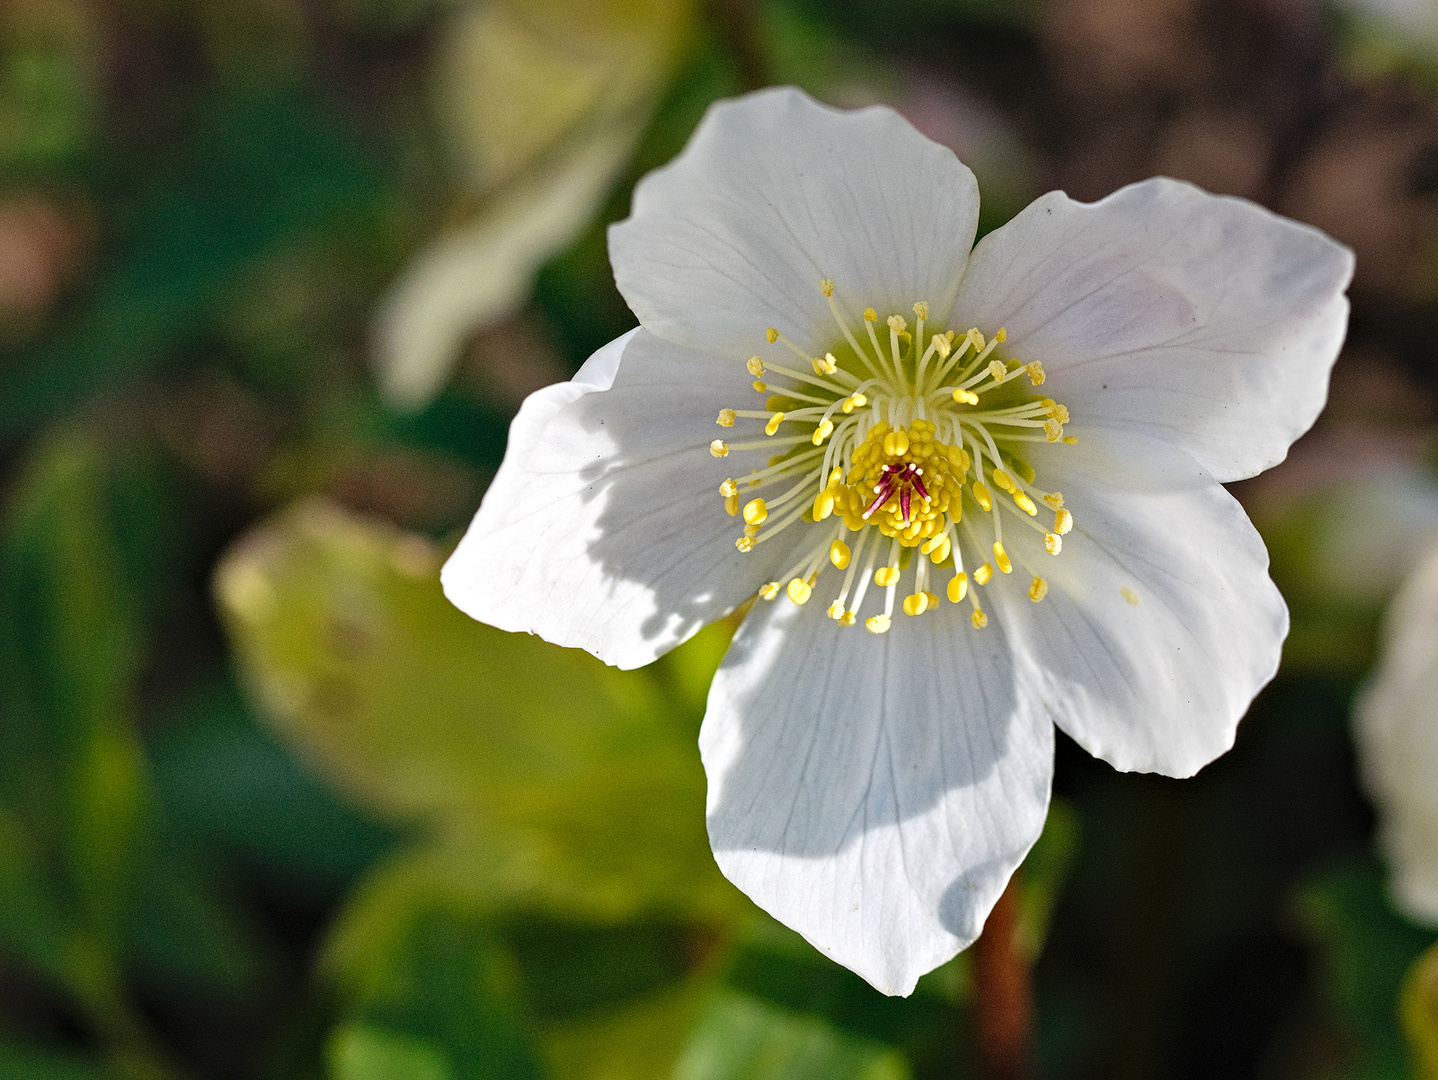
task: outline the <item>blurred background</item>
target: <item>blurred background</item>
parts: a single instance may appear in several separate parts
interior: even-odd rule
[[[10,1080],[918,1080],[976,1076],[970,962],[961,954],[905,1000],[885,999],[756,910],[716,873],[705,839],[696,728],[729,628],[717,625],[649,669],[620,674],[587,657],[472,623],[441,598],[436,571],[494,474],[518,403],[635,323],[612,284],[603,229],[626,214],[633,181],[680,150],[709,101],[771,83],[793,83],[838,106],[888,102],[976,170],[986,231],[1055,186],[1086,200],[1158,172],[1252,199],[1325,229],[1358,252],[1351,331],[1326,414],[1281,467],[1234,489],[1264,533],[1295,620],[1281,673],[1252,708],[1235,750],[1189,782],[1118,774],[1061,737],[1050,826],[1021,873],[1020,939],[1035,985],[1035,1075],[1046,1078],[1397,1078],[1438,1076],[1438,954],[1427,930],[1392,907],[1351,740],[1352,702],[1375,660],[1384,605],[1438,533],[1438,5],[1432,0],[272,0],[2,0],[0,31],[0,1076]]]

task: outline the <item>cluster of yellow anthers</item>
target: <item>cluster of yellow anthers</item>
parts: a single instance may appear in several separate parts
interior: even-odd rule
[[[716,423],[730,429],[740,421],[762,422],[764,437],[732,444],[714,439],[710,454],[721,459],[734,450],[772,449],[767,467],[719,485],[728,513],[744,517],[737,550],[747,552],[801,520],[816,527],[816,542],[781,579],[762,586],[759,595],[772,601],[782,589],[795,604],[807,603],[826,560],[845,576],[828,614],[845,627],[856,623],[870,583],[884,590],[883,612],[864,619],[869,631],[883,634],[891,625],[901,575],[913,567],[913,590],[902,601],[903,612],[914,617],[938,606],[939,598],[929,587],[930,573],[952,572],[944,591],[954,604],[969,598],[976,629],[989,621],[970,582],[980,586],[1013,571],[1013,559],[1002,541],[1005,513],[1042,534],[1045,551],[1057,556],[1074,521],[1059,492],[1042,491],[1026,461],[1025,444],[1076,441],[1062,432],[1069,415],[1063,405],[1028,391],[1046,381],[1040,363],[1011,363],[994,352],[1007,338],[1002,327],[989,340],[975,327],[960,338],[952,331],[930,331],[926,342],[927,303],[914,303],[915,329],[899,314],[887,317],[888,341],[881,344],[874,308],[862,312],[867,346],[855,335],[826,280],[821,284],[843,340],[822,357],[811,357],[773,327],[766,340],[784,345],[803,362],[791,367],[751,357],[746,364],[755,391],[768,396],[763,410],[722,409]],[[1027,595],[1037,603],[1049,589],[1044,577],[1034,574]],[[965,547],[984,559],[970,577],[963,567]],[[1039,502],[1055,513],[1051,528],[1038,523]],[[780,494],[741,499],[740,495],[778,486]],[[858,533],[852,547],[843,538]]]

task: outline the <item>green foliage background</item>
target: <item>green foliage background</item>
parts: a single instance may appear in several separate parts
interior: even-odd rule
[[[984,0],[497,3],[544,46],[522,70],[491,59],[462,123],[436,89],[440,61],[480,4],[435,0],[14,0],[0,10],[0,1078],[32,1080],[899,1080],[975,1075],[968,957],[927,976],[910,1000],[885,999],[758,911],[719,875],[707,848],[696,737],[708,684],[733,627],[716,625],[649,669],[632,672],[471,622],[442,599],[436,574],[498,463],[518,400],[633,324],[608,274],[603,226],[625,215],[634,180],[678,151],[710,101],[770,82],[794,82],[840,105],[889,100],[956,147],[980,174],[987,230],[1051,185],[1088,198],[1155,171],[1175,172],[1315,221],[1359,249],[1354,331],[1317,444],[1338,447],[1239,491],[1267,535],[1295,620],[1283,673],[1256,704],[1234,752],[1190,783],[1116,774],[1063,743],[1049,828],[1022,871],[1021,943],[1034,964],[1038,1076],[1438,1078],[1438,954],[1433,931],[1408,923],[1389,906],[1347,740],[1349,702],[1371,662],[1381,607],[1438,520],[1426,442],[1438,414],[1438,112],[1432,43],[1398,36],[1353,8],[1226,2],[1177,4],[1134,27],[1131,3]],[[396,404],[377,388],[376,323],[392,284],[432,238],[471,224],[482,243],[529,229],[532,199],[597,145],[606,164],[580,223],[501,283],[526,300],[482,319],[425,401]],[[1322,466],[1374,441],[1402,446],[1380,467],[1399,479],[1411,548],[1383,547],[1362,531],[1377,485]],[[604,111],[563,80],[622,38],[623,106]],[[555,99],[510,123],[535,86]]]

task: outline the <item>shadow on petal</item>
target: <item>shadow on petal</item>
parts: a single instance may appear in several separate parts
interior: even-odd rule
[[[714,682],[700,743],[710,783],[708,815],[711,840],[723,871],[767,910],[888,993],[907,993],[916,978],[972,941],[1007,880],[1043,827],[1052,770],[1053,725],[1024,691],[1000,626],[974,631],[967,606],[942,604],[934,614],[901,618],[881,637],[827,620],[817,597],[802,609],[787,603],[760,604],[741,628]]]

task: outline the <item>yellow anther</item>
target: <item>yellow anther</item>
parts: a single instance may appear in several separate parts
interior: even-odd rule
[[[971,623],[975,629],[982,629],[986,627],[988,623],[987,615],[980,609],[976,608],[971,615]]]
[[[996,541],[993,545],[993,550],[996,564],[1001,572],[1008,574],[1012,572],[1012,563],[1002,543]]]
[[[736,547],[740,552],[747,553],[753,550],[754,544],[754,540],[750,537],[744,536],[736,539]]]
[[[987,585],[993,575],[993,568],[989,563],[985,563],[975,570],[973,577],[974,582],[979,585]]]
[[[827,297],[832,296],[834,285],[833,281],[828,279],[823,279],[820,284],[821,290],[824,296]]]
[[[812,594],[812,586],[800,578],[792,578],[787,586],[786,592],[790,600],[797,605],[802,605],[806,603]]]
[[[739,501],[737,495],[726,496],[724,503],[726,511],[730,516],[736,516],[739,512]]]
[[[773,413],[764,428],[766,436],[774,436],[785,417],[785,413],[781,411]]]
[[[867,396],[862,393],[855,393],[844,401],[841,406],[842,410],[846,415],[852,413],[855,408],[860,408],[867,404]]]
[[[779,331],[775,328],[771,327],[766,329],[766,338],[769,343],[775,343],[779,337]]]
[[[952,394],[953,399],[956,403],[974,405],[978,403],[979,399],[978,395],[969,390],[961,388],[956,388]]]
[[[878,317],[876,311],[871,307],[866,307],[863,313],[863,317],[866,322],[872,322],[876,321]]]
[[[881,634],[888,631],[891,624],[891,620],[889,616],[884,614],[878,614],[867,619],[865,622],[866,629],[875,634]]]
[[[1035,576],[1032,580],[1028,593],[1030,600],[1036,603],[1042,600],[1048,591],[1048,586],[1046,581],[1041,577]]]
[[[920,592],[908,596],[904,599],[902,607],[906,615],[915,616],[923,613],[928,607],[927,594]]]
[[[1060,535],[1065,535],[1073,528],[1073,520],[1071,512],[1061,507],[1055,514],[1054,532]]]
[[[905,331],[907,326],[907,321],[901,316],[896,314],[888,317],[886,322],[890,329],[896,333],[901,333]]]
[[[928,552],[927,552],[935,565],[940,565],[946,561],[950,555],[952,546],[951,542],[947,536],[941,534],[939,544]]]
[[[832,564],[839,570],[843,570],[848,567],[851,556],[850,548],[840,539],[835,539],[831,544],[829,550],[829,558]]]
[[[1138,606],[1140,602],[1140,598],[1136,592],[1128,586],[1121,586],[1120,593],[1124,600],[1131,606]]]
[[[888,587],[897,583],[900,572],[897,566],[891,565],[878,568],[874,573],[874,583],[882,587]]]
[[[767,519],[768,513],[764,498],[755,498],[745,505],[743,511],[743,518],[747,524],[756,526],[761,524]]]
[[[833,432],[834,426],[831,420],[822,420],[811,436],[811,441],[813,445],[818,446]]]
[[[987,367],[987,371],[996,382],[1001,383],[1004,381],[1008,373],[1006,366],[1002,361],[996,359],[990,361]]]
[[[1075,436],[1065,436],[1061,441],[1066,444],[1072,445],[1077,444],[1078,440]]]
[[[727,456],[729,452],[727,445],[721,440],[716,439],[711,442],[710,449],[711,456],[718,458],[722,458]]]
[[[1043,384],[1046,378],[1045,372],[1041,362],[1036,361],[1025,364],[1025,370],[1033,386],[1037,386]]]
[[[773,581],[761,586],[759,590],[759,595],[766,600],[772,600],[776,598],[781,588],[781,583],[777,581]]]
[[[946,538],[944,534],[941,533],[927,539],[920,547],[921,553],[927,555],[939,547]]]
[[[1025,493],[1021,491],[1014,491],[1012,496],[1015,503],[1030,516],[1037,516],[1037,507],[1029,496]]]
[[[733,409],[725,408],[720,410],[716,422],[720,426],[728,428],[734,426],[736,419],[736,414]]]
[[[832,619],[837,621],[841,619],[845,613],[842,603],[838,600],[834,600],[826,611],[827,616]]]
[[[1050,408],[1050,413],[1053,419],[1060,424],[1068,423],[1070,419],[1069,413],[1065,406],[1056,402]]]
[[[1044,431],[1048,442],[1058,442],[1063,436],[1063,432],[1062,425],[1052,419],[1047,419],[1044,423]]]
[[[955,445],[949,445],[945,453],[949,461],[960,474],[967,472],[971,463],[968,453],[959,446]]]
[[[1006,339],[1007,335],[1006,328],[1000,327],[995,333],[993,341],[1002,344]]]
[[[926,301],[919,301],[914,304],[912,309],[916,316],[921,319],[927,319],[929,316],[929,307]]]
[[[934,348],[941,358],[947,358],[951,352],[951,347],[949,339],[946,335],[934,334],[931,338],[931,344]]]
[[[1044,536],[1044,543],[1046,551],[1051,554],[1056,555],[1060,553],[1062,549],[1062,538],[1057,534],[1048,531]]]
[[[756,380],[751,384],[754,390],[758,393],[763,394],[768,391],[768,387],[765,382]]]
[[[986,343],[983,334],[976,328],[971,328],[966,335],[975,351],[982,351]]]
[[[1064,498],[1061,492],[1052,492],[1043,496],[1043,502],[1052,509],[1057,510],[1062,508],[1064,504]]]
[[[984,511],[990,511],[992,507],[992,501],[990,493],[986,485],[980,480],[975,480],[972,485],[972,491],[976,501]]]
[[[832,358],[832,354],[829,354],[824,358],[815,357],[811,358],[811,366],[816,375],[833,375],[837,369],[837,362]]]
[[[840,626],[845,627],[853,626],[856,621],[856,612],[851,610],[846,612],[837,620]]]
[[[719,487],[719,493],[726,498],[737,495],[738,491],[738,486],[736,482],[733,478],[728,478],[723,481]]]
[[[946,593],[949,600],[954,603],[959,603],[965,598],[968,588],[968,579],[966,574],[961,572],[951,579],[946,588]]]
[[[1005,491],[1011,494],[1018,491],[1011,477],[1003,470],[995,469],[991,474],[993,480],[996,486]]]
[[[747,371],[755,378],[759,378],[763,376],[765,372],[765,366],[760,357],[756,355],[750,358],[746,363]]]
[[[825,520],[833,513],[835,505],[835,493],[827,489],[818,494],[815,498],[813,506],[812,515],[816,522]]]

